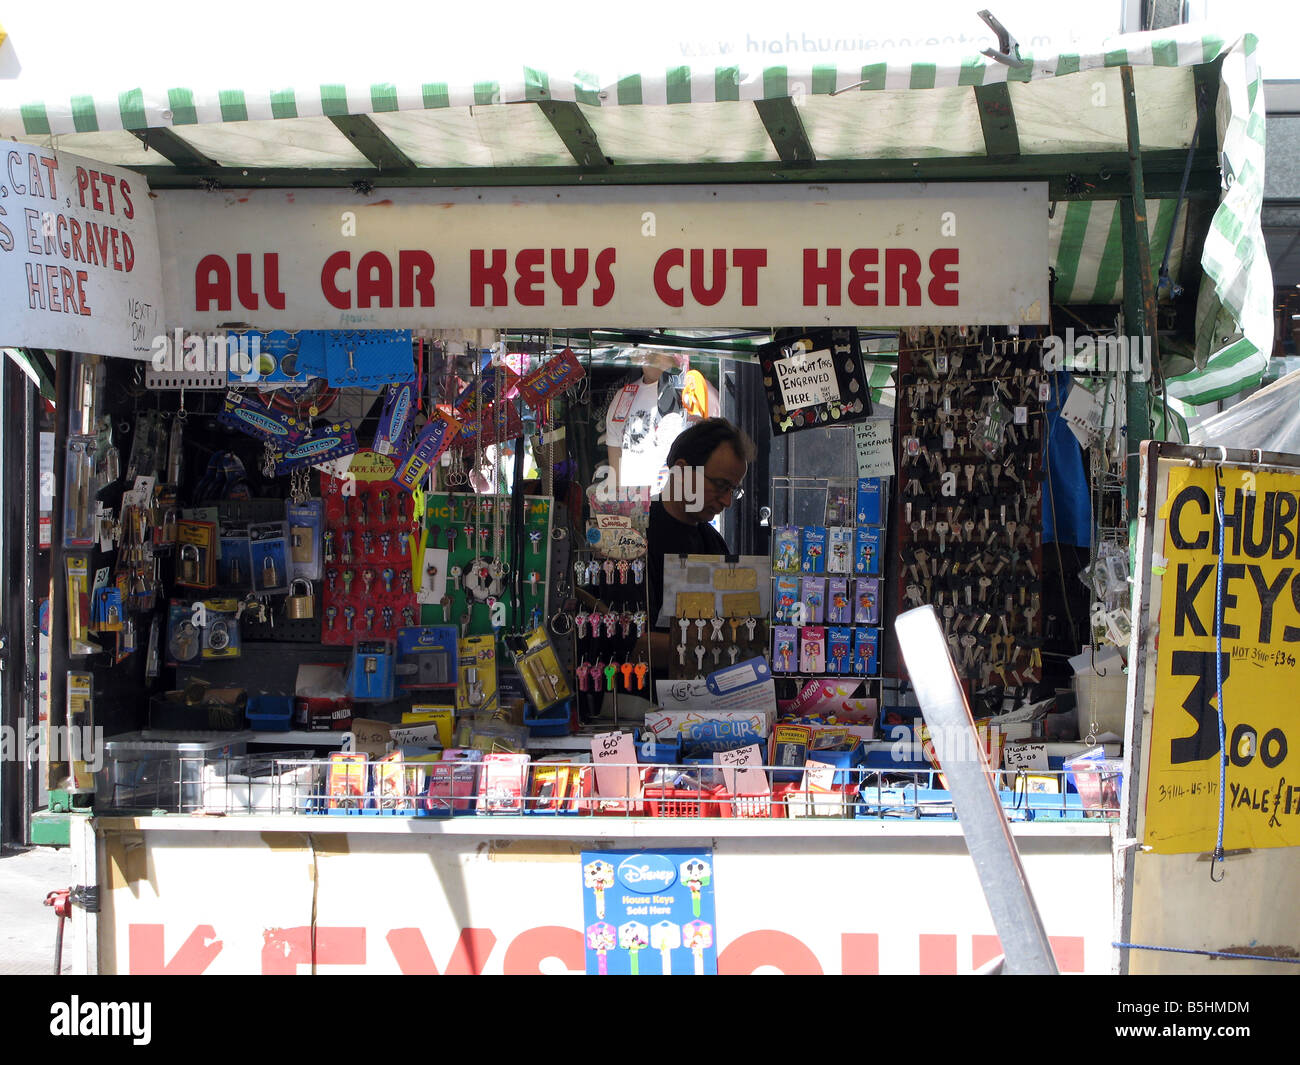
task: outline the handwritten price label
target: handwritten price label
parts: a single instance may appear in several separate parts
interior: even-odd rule
[[[1006,746],[1003,753],[1004,769],[1009,770],[1015,770],[1048,771],[1049,765],[1045,744],[1015,744]]]

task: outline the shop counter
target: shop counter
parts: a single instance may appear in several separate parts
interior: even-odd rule
[[[588,967],[583,930],[583,863],[602,852],[704,853],[711,864],[718,973],[782,972],[791,974],[964,973],[979,971],[1001,952],[959,824],[952,820],[786,819],[488,816],[439,818],[250,815],[87,818],[75,826],[73,844],[78,883],[99,886],[99,913],[75,912],[72,934],[77,967],[89,972],[151,974],[309,973],[472,974],[581,973]],[[1112,969],[1113,821],[1015,822],[1012,829],[1062,972],[1104,973]],[[640,972],[657,972],[657,959],[648,957]]]

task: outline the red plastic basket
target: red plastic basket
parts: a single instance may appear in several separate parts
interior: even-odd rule
[[[718,804],[715,800],[713,791],[709,789],[687,789],[648,785],[644,789],[644,798],[647,814],[651,817],[718,817]]]

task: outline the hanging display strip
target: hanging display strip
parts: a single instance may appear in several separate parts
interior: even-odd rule
[[[509,600],[511,577],[516,562],[510,541],[510,497],[435,493],[426,497],[424,555],[418,592],[423,625],[445,624],[457,626],[460,636],[493,634],[492,605]],[[524,556],[518,563],[523,572],[523,594],[517,613],[520,626],[534,630],[547,615],[551,500],[544,497],[525,497],[524,525],[526,541]]]
[[[931,603],[938,609],[959,675],[980,686],[1023,686],[1042,678],[1041,457],[1044,431],[1041,393],[1044,377],[1041,340],[974,329],[906,330],[900,345],[897,448],[900,492],[897,513],[900,610]]]
[[[391,464],[378,461],[382,456],[373,457],[373,479],[358,472],[346,483],[330,477],[325,494],[325,529],[322,535],[322,554],[325,565],[324,614],[321,642],[327,645],[352,645],[358,638],[395,637],[398,629],[419,624],[411,561],[418,525],[413,521],[411,497],[390,484]]]

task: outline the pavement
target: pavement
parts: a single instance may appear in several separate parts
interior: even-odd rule
[[[49,892],[72,886],[72,858],[69,848],[35,847],[22,850],[5,850],[0,853],[0,975],[52,975],[58,921],[52,908],[43,904]],[[71,972],[71,939],[66,924],[62,971],[66,974]]]

